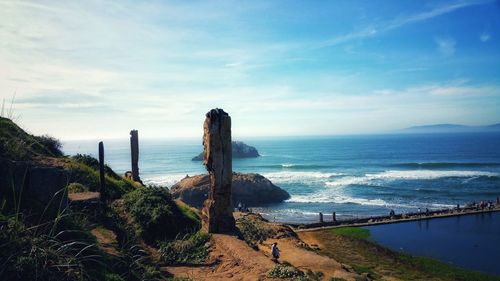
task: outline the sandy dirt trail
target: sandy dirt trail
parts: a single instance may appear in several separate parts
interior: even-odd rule
[[[170,266],[161,269],[177,276],[182,277],[188,277],[194,280],[267,280],[266,276],[267,272],[275,266],[275,263],[265,256],[262,252],[253,250],[244,241],[240,240],[235,236],[220,234],[214,234],[212,237],[214,245],[210,254],[209,261],[209,265],[203,266]]]

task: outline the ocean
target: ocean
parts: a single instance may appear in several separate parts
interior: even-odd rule
[[[262,156],[258,158],[233,159],[233,171],[260,173],[291,194],[291,198],[286,202],[251,208],[273,221],[286,222],[318,222],[318,213],[322,212],[327,220],[331,220],[332,212],[336,212],[338,219],[388,214],[393,209],[396,213],[415,212],[419,208],[440,209],[482,200],[495,200],[500,194],[500,133],[456,133],[448,134],[357,135],[353,136],[248,138],[239,140],[256,147]],[[187,175],[193,175],[207,172],[200,161],[190,161],[203,149],[201,139],[165,140],[141,139],[140,134],[140,175],[145,183],[169,187]],[[104,140],[107,164],[121,174],[130,169],[130,147],[128,136],[122,140]],[[97,141],[69,141],[62,143],[65,154],[87,153],[97,157]]]

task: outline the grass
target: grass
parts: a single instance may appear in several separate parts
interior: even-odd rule
[[[160,241],[175,239],[179,234],[181,235],[198,231],[201,227],[201,223],[198,217],[191,211],[186,208],[180,208],[172,198],[168,190],[162,188],[148,187],[143,187],[129,193],[124,196],[124,205],[127,212],[137,225],[137,229],[138,235],[142,237],[145,241],[152,245]]]
[[[197,232],[195,233],[186,235],[181,239],[160,243],[160,247],[161,259],[168,264],[203,264],[208,256],[210,235],[202,232]]]
[[[80,162],[79,158],[75,158],[66,159],[66,163],[70,176],[69,181],[81,184],[87,187],[91,191],[98,191],[100,183],[98,168],[87,165],[86,162]],[[123,195],[137,188],[137,185],[133,182],[125,178],[118,177],[110,168],[111,172],[105,174],[105,178],[107,197],[111,199],[119,198]]]
[[[0,213],[0,265],[0,280],[87,280],[92,278],[97,279],[104,279],[105,267],[103,266],[104,260],[100,252],[95,245],[95,241],[79,223],[81,221],[77,214],[72,212],[67,209],[63,209],[54,216],[43,216],[38,213],[26,213],[21,209],[2,209]]]
[[[0,116],[0,157],[2,157],[14,160],[29,160],[38,156],[59,157],[63,155],[61,149],[61,143],[56,139],[49,136],[34,136],[26,132],[9,119]]]
[[[252,219],[248,216],[244,216],[235,221],[240,234],[247,244],[255,249],[258,249],[257,244],[262,242],[273,235],[273,231],[269,227],[262,223]]]
[[[330,231],[338,235],[342,235],[347,237],[359,239],[365,239],[369,237],[370,235],[369,230],[364,228],[352,227],[344,227],[340,228],[335,228]]]
[[[319,253],[330,257],[344,264],[351,265],[355,271],[361,274],[365,273],[375,280],[384,280],[384,276],[394,277],[403,280],[439,280],[450,281],[454,280],[467,281],[499,281],[500,277],[492,276],[477,272],[467,270],[452,266],[446,263],[425,257],[417,257],[393,251],[379,245],[366,239],[369,237],[369,231],[362,228],[344,227],[318,231],[312,233],[318,241],[322,244]]]

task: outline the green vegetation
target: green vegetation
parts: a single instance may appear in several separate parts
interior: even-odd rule
[[[67,188],[69,193],[74,193],[85,192],[89,191],[88,187],[85,186],[79,183],[70,183]]]
[[[265,224],[257,221],[248,216],[243,216],[237,220],[236,224],[239,231],[242,237],[248,245],[252,247],[257,249],[257,244],[262,242],[273,235],[273,230]]]
[[[207,257],[210,237],[197,232],[201,225],[198,211],[182,203],[173,201],[168,190],[161,188],[148,188],[117,175],[110,167],[105,166],[105,175],[107,196],[112,202],[103,209],[83,204],[76,204],[66,207],[59,199],[64,192],[99,191],[99,161],[88,155],[62,156],[60,141],[47,136],[38,137],[28,134],[8,119],[0,118],[0,159],[17,168],[15,161],[22,161],[26,167],[45,167],[65,170],[61,175],[71,184],[54,195],[49,203],[31,204],[36,198],[23,190],[23,169],[13,171],[11,167],[0,166],[0,280],[103,280],[107,281],[170,280],[190,280],[185,278],[171,278],[159,269],[160,258],[173,263],[202,263]],[[10,186],[14,175],[21,178],[14,188]],[[161,249],[153,247],[162,244]],[[151,245],[145,247],[144,241]]]
[[[385,277],[394,277],[403,280],[436,280],[487,281],[500,280],[500,277],[491,276],[481,273],[462,269],[430,258],[413,256],[393,251],[379,245],[366,239],[369,237],[369,231],[361,228],[345,227],[318,231],[313,233],[316,239],[322,243],[319,253],[331,257],[344,264],[349,264],[358,273],[367,275],[374,280],[384,280]]]
[[[369,237],[370,235],[369,230],[364,228],[354,227],[343,227],[341,228],[335,228],[331,230],[334,233],[345,236],[353,238],[361,239],[365,239]]]
[[[84,164],[94,170],[98,170],[99,168],[99,161],[95,158],[89,155],[85,154],[77,154],[71,157],[71,158],[75,160],[79,163]],[[114,179],[121,179],[121,177],[116,174],[108,165],[105,165],[105,174]]]
[[[105,259],[95,245],[93,237],[83,228],[81,219],[77,214],[65,209],[59,212],[54,216],[40,215],[40,213],[30,213],[28,217],[21,209],[4,209],[0,210],[0,265],[0,280],[88,280],[90,276],[95,279],[105,279],[106,269],[103,265]]]
[[[272,270],[267,273],[268,277],[275,278],[298,281],[318,281],[322,279],[324,275],[322,272],[313,272],[309,270],[308,272],[304,272],[294,267],[288,263],[284,262],[283,264],[279,264],[275,266]]]
[[[160,243],[160,251],[162,260],[168,264],[201,264],[205,262],[209,252],[209,245],[210,235],[200,232],[195,232],[197,233],[185,235],[184,238]]]
[[[83,158],[75,157],[68,159],[64,159],[70,175],[70,182],[76,182],[85,185],[91,191],[98,191],[100,182],[98,166],[96,167],[87,165],[85,161],[79,162]],[[135,189],[137,185],[133,182],[125,178],[119,177],[109,168],[110,172],[105,174],[106,189],[108,198],[113,199],[119,198],[126,193]],[[85,160],[90,158],[96,160],[90,156],[86,156]]]
[[[166,190],[162,188],[145,187],[132,191],[124,196],[124,205],[127,212],[138,226],[137,229],[138,235],[144,239],[148,243],[153,244],[159,241],[175,239],[179,234],[183,234],[197,231],[201,226],[199,218],[193,214],[186,211],[181,210],[172,198],[170,193]]]
[[[0,157],[2,157],[14,160],[28,160],[34,157],[39,156],[59,157],[62,156],[61,148],[61,144],[58,140],[48,136],[35,136],[27,133],[9,119],[0,117]]]

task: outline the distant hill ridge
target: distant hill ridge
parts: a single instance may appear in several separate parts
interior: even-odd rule
[[[500,132],[500,123],[484,126],[470,126],[459,124],[434,124],[430,125],[414,126],[402,129],[397,131],[404,133],[442,133],[457,132],[455,133],[464,132]]]

